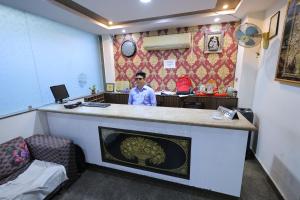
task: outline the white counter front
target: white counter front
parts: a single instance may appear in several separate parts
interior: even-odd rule
[[[81,146],[85,154],[88,163],[152,177],[191,186],[215,191],[239,197],[241,189],[248,132],[248,130],[255,130],[255,127],[239,113],[239,120],[216,120],[211,118],[213,110],[188,109],[180,108],[157,107],[137,106],[113,104],[109,107],[105,108],[81,107],[73,109],[66,109],[61,105],[50,105],[39,109],[40,112],[46,114],[49,126],[50,134],[69,138]],[[185,179],[143,170],[105,162],[102,161],[99,133],[99,127],[104,127],[121,129],[176,136],[191,137],[190,175],[190,179]]]

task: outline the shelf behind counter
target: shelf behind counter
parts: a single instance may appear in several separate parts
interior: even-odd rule
[[[198,96],[192,95],[190,96],[180,97],[177,95],[156,95],[157,102],[157,106],[170,107],[189,107],[205,109],[217,109],[220,105],[231,109],[233,108],[237,108],[238,102],[238,98],[234,97],[230,97],[208,96]],[[89,102],[101,102],[119,104],[128,104],[128,93],[121,93],[105,92],[103,93],[91,95],[84,98],[84,101]]]

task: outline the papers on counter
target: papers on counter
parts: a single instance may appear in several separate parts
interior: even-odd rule
[[[162,90],[163,91],[155,92],[156,95],[176,95],[176,92],[174,92]]]
[[[186,97],[191,95],[177,95],[180,97]]]
[[[219,120],[224,119],[224,117],[223,113],[222,113],[218,111],[217,111],[213,113],[212,114],[211,118],[214,119]]]
[[[224,119],[232,120],[235,119],[239,119],[237,113],[237,111],[235,110],[231,110],[222,106],[219,106],[216,112],[213,113],[211,117],[213,119],[219,120]]]

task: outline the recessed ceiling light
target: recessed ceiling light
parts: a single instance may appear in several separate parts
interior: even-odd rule
[[[223,9],[227,9],[229,6],[230,5],[227,4],[223,5]]]
[[[123,28],[122,33],[125,33],[127,31],[124,29]]]
[[[147,3],[151,2],[151,0],[140,0],[141,3]]]
[[[110,26],[111,25],[114,23],[111,21],[108,22]]]
[[[214,19],[214,22],[219,22],[220,21],[220,17],[219,19],[218,17]]]

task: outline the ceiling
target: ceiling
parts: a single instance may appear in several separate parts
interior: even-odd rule
[[[284,0],[152,0],[149,4],[144,4],[137,0],[47,0],[0,0],[0,3],[8,6],[22,10],[87,31],[96,34],[121,34],[124,29],[127,33],[162,29],[167,28],[219,23],[233,21],[238,21],[249,13],[262,11],[268,8],[273,4]],[[225,3],[230,6],[225,10],[222,8]],[[221,20],[217,22],[214,21],[217,16]],[[114,24],[109,24],[110,20]]]
[[[73,12],[84,16],[94,20],[103,25],[109,29],[113,29],[117,28],[116,25],[127,25],[139,22],[146,22],[163,19],[187,16],[195,16],[196,14],[211,13],[219,11],[227,11],[235,9],[239,4],[240,0],[213,0],[209,1],[201,0],[187,0],[183,1],[179,0],[166,0],[162,1],[156,0],[148,0],[152,2],[147,4],[139,2],[141,0],[122,0],[124,1],[116,0],[107,1],[101,0],[51,0],[58,6]],[[222,7],[226,4],[228,8],[224,9]]]
[[[116,22],[129,21],[155,17],[172,15],[180,13],[195,12],[195,11],[211,9],[215,7],[217,0],[169,0],[153,0],[147,4],[140,3],[139,0],[102,0],[72,0],[75,2],[91,10],[96,13],[98,13],[111,21]]]

